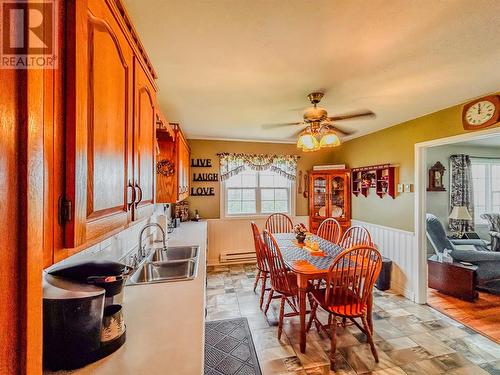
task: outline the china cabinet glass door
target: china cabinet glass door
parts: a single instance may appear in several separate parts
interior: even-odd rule
[[[328,204],[327,195],[327,180],[326,176],[315,176],[313,179],[313,216],[317,218],[322,218],[327,217],[328,213],[327,212],[327,202]]]
[[[330,181],[330,213],[331,217],[338,218],[345,218],[345,182],[345,176],[331,176]]]

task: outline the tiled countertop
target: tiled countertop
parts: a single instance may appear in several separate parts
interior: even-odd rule
[[[203,373],[205,302],[205,292],[207,233],[207,222],[184,222],[169,235],[168,246],[199,245],[199,260],[197,277],[193,280],[178,282],[128,286],[124,290],[124,314],[127,331],[126,343],[117,351],[109,356],[85,367],[71,372],[58,372],[53,374],[61,374],[66,373],[82,375],[86,374],[99,375],[131,374],[164,375],[199,375]]]

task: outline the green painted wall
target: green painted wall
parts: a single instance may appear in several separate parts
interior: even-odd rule
[[[449,108],[349,141],[338,147],[332,155],[333,163],[345,163],[351,168],[377,164],[390,163],[399,165],[399,183],[414,183],[414,145],[417,143],[451,136],[466,133],[462,126],[462,104]],[[361,196],[352,198],[352,218],[359,220],[409,231],[414,231],[414,193],[401,193],[394,199],[389,197],[379,198],[371,189],[368,198]]]

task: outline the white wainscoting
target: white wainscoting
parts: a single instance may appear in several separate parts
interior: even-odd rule
[[[219,257],[221,253],[241,253],[255,251],[252,233],[250,223],[254,220],[261,230],[264,228],[266,217],[260,218],[253,219],[245,218],[215,219],[208,219],[208,256],[207,260],[209,265],[219,265]],[[309,216],[298,216],[292,218],[294,224],[299,223],[304,223],[307,227]]]
[[[396,292],[403,295],[407,298],[413,301],[415,298],[413,280],[415,280],[414,274],[414,268],[412,264],[414,257],[414,251],[416,251],[415,240],[415,233],[356,220],[352,220],[352,225],[357,225],[365,227],[372,234],[372,240],[376,245],[383,256],[392,260],[393,262],[391,278],[391,289]]]

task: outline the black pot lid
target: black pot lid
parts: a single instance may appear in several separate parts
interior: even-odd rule
[[[119,276],[128,272],[129,268],[124,264],[118,262],[103,260],[92,260],[90,261],[86,260],[54,267],[48,272],[50,275],[57,276],[80,281],[87,281],[88,278],[94,276]]]

